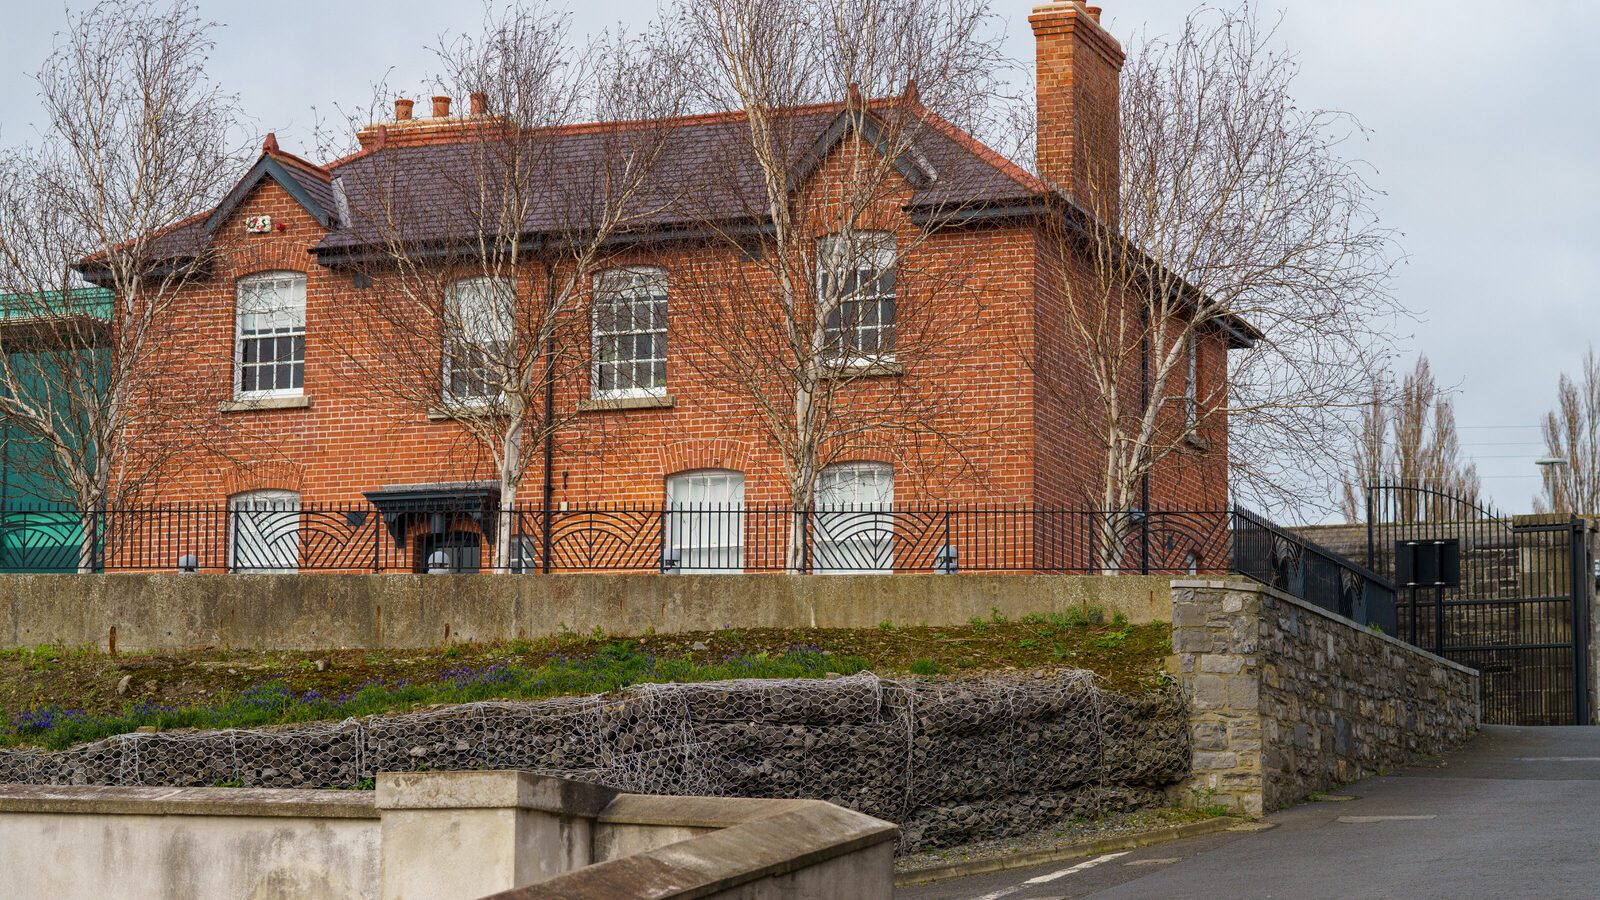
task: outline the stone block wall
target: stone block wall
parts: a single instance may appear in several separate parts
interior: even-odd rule
[[[1363,778],[1454,747],[1474,733],[1479,721],[1479,677],[1474,671],[1254,582],[1174,581],[1173,663],[1191,698],[1191,734],[1194,746],[1192,789],[1252,815],[1289,805],[1316,791]]]

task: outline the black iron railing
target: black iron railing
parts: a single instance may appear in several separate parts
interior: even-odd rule
[[[1233,512],[1231,570],[1292,594],[1317,606],[1393,635],[1397,634],[1395,586],[1391,580],[1354,561],[1305,539],[1249,511],[1236,508]]]
[[[10,508],[0,512],[0,569],[11,571],[380,572],[570,571],[697,572],[858,572],[1217,573],[1228,569],[1229,515],[1226,511],[1103,512],[1039,507],[920,506],[819,508],[806,511],[762,504],[677,506],[600,505],[551,509],[470,504],[417,504],[383,508],[367,503],[300,505],[258,501],[249,505],[181,504],[96,510],[90,513],[61,508]]]
[[[1393,583],[1248,511],[1094,511],[1039,507],[919,506],[818,508],[807,511],[772,505],[599,505],[550,509],[477,503],[335,504],[305,505],[258,500],[247,505],[183,504],[106,509],[87,513],[61,508],[8,508],[0,512],[0,570],[16,572],[147,571],[270,573],[309,572],[557,572],[1042,573],[1245,574],[1340,614],[1395,632]]]

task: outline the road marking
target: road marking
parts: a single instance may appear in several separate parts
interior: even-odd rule
[[[1153,858],[1149,859],[1134,860],[1122,864],[1127,867],[1142,866],[1165,865],[1173,864],[1179,862],[1181,858]]]
[[[1600,757],[1594,756],[1553,756],[1551,757],[1523,757],[1515,758],[1519,762],[1600,762]]]
[[[1047,883],[1127,855],[1133,851],[1123,851],[1103,855],[1067,868],[1025,880],[1021,883],[982,895],[974,900],[998,900],[1023,889],[1028,886]]]
[[[1386,815],[1364,816],[1341,816],[1335,821],[1346,824],[1366,824],[1393,821],[1420,821],[1437,819],[1436,815]]]

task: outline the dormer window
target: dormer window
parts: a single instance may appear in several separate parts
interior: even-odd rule
[[[294,272],[270,272],[240,278],[236,287],[235,398],[243,400],[302,395],[304,383],[306,275]]]
[[[842,365],[868,366],[893,362],[895,341],[895,244],[893,235],[886,232],[858,232],[851,235],[830,235],[820,240],[818,274],[819,308],[824,318],[825,351],[829,359]]]

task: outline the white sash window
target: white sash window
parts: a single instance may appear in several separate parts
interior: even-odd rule
[[[300,395],[304,391],[306,277],[302,274],[293,272],[271,272],[240,278],[236,285],[235,395],[237,399],[246,399]]]
[[[635,267],[602,272],[596,277],[593,310],[593,351],[592,396],[596,398],[617,398],[663,396],[666,390],[668,296],[666,273],[658,268]]]
[[[739,572],[743,570],[744,526],[744,475],[739,472],[720,470],[703,470],[670,476],[666,484],[668,509],[666,558],[662,561],[665,569],[686,573]]]

